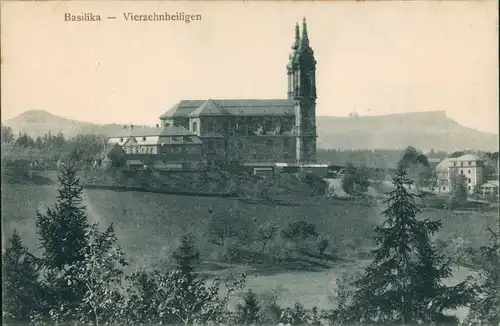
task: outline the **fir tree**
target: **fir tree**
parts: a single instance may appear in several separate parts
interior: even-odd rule
[[[36,260],[22,244],[21,238],[15,229],[9,241],[9,245],[2,257],[2,309],[4,322],[11,323],[26,323],[30,321],[30,316],[40,308],[41,304],[40,300],[41,296],[42,287],[39,281],[39,275]]]
[[[43,257],[46,267],[53,269],[62,270],[64,267],[83,260],[83,249],[86,245],[85,234],[89,226],[84,206],[81,204],[82,200],[82,187],[79,183],[79,179],[76,174],[76,170],[71,166],[67,166],[63,165],[58,179],[60,184],[58,191],[57,201],[54,208],[48,208],[45,215],[37,211],[37,221],[36,219],[37,230],[43,250]]]
[[[411,182],[406,176],[404,168],[400,166],[393,180],[395,190],[390,193],[390,197],[385,203],[389,206],[383,212],[385,219],[381,226],[375,228],[375,241],[377,248],[373,251],[374,260],[366,269],[364,275],[352,284],[357,288],[353,295],[352,302],[342,314],[344,323],[360,323],[364,324],[379,323],[422,324],[454,322],[442,313],[444,309],[453,309],[467,304],[473,294],[467,280],[453,287],[448,287],[442,284],[442,280],[451,276],[451,268],[444,256],[440,255],[430,238],[441,226],[441,222],[416,219],[420,212],[415,203],[414,195],[407,191]]]
[[[258,299],[255,293],[251,289],[245,294],[244,299],[244,304],[238,304],[236,308],[237,324],[250,325],[254,325],[259,324],[260,319],[259,316],[260,311]]]
[[[194,237],[190,233],[184,234],[181,239],[181,245],[177,249],[172,255],[176,263],[177,267],[183,274],[187,276],[191,279],[194,268],[193,265],[199,260],[200,256],[199,251],[195,248],[195,244]]]
[[[81,282],[70,283],[67,278],[76,278],[70,274],[77,272],[70,267],[85,260],[85,249],[87,245],[86,234],[89,228],[85,208],[82,204],[82,190],[75,169],[71,166],[62,166],[61,172],[58,178],[60,185],[58,191],[57,202],[53,208],[48,208],[45,214],[38,212],[36,222],[38,235],[40,239],[45,280],[48,289],[45,294],[48,305],[46,311],[38,317],[43,319],[49,316],[51,311],[60,311],[63,316],[57,316],[58,320],[71,320],[79,304],[84,297],[86,290],[85,283]]]

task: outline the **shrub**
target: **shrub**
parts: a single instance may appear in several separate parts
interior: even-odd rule
[[[355,167],[351,164],[348,164],[345,169],[345,172],[342,178],[342,187],[345,192],[350,195],[358,195],[366,193],[370,184],[369,181],[369,175],[368,170],[364,167]]]

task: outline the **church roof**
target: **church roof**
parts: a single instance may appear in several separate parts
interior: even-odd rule
[[[205,102],[207,101],[204,100],[182,100],[169,110],[161,116],[160,115],[160,119],[170,118],[179,116],[180,117],[187,117],[191,112],[195,110],[199,107]]]
[[[209,99],[200,106],[195,110],[188,115],[190,117],[196,117],[201,115],[208,116],[216,116],[227,115],[228,113],[227,111],[222,109],[222,107],[212,100]]]
[[[160,117],[160,119],[164,119],[176,117],[218,116],[225,115],[247,116],[294,115],[295,100],[282,99],[211,99],[207,100],[182,100]]]
[[[165,127],[147,128],[143,128],[139,127],[135,128],[129,128],[118,131],[110,136],[111,138],[122,137],[128,137],[132,136],[134,137],[157,136],[173,136],[192,135],[196,135],[195,133],[190,131],[183,127],[177,126],[163,126]]]

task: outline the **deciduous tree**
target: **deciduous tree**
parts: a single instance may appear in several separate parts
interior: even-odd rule
[[[450,203],[452,207],[459,207],[464,205],[467,200],[468,194],[467,185],[465,176],[461,174],[455,174],[457,175],[452,175],[451,180],[451,186]]]
[[[278,227],[275,223],[271,222],[268,222],[258,227],[258,239],[262,244],[261,254],[263,255],[265,250],[266,245],[276,237],[278,231]]]
[[[491,240],[490,244],[481,248],[483,258],[480,267],[479,283],[477,286],[477,292],[470,306],[470,309],[464,325],[496,325],[500,324],[500,240],[500,218],[499,216],[497,233],[489,229]]]
[[[370,184],[369,179],[369,175],[368,170],[365,166],[357,167],[349,163],[346,167],[344,174],[342,178],[342,187],[344,191],[348,194],[353,195],[358,195],[363,194],[367,191]]]

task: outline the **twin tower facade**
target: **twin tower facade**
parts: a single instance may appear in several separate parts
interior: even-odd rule
[[[199,137],[203,145],[203,155],[208,164],[236,161],[244,163],[316,163],[316,62],[313,51],[310,45],[306,21],[304,17],[301,31],[298,22],[295,27],[294,40],[286,69],[288,82],[288,86],[286,99],[224,99],[182,100],[160,117],[162,127],[183,127]]]

